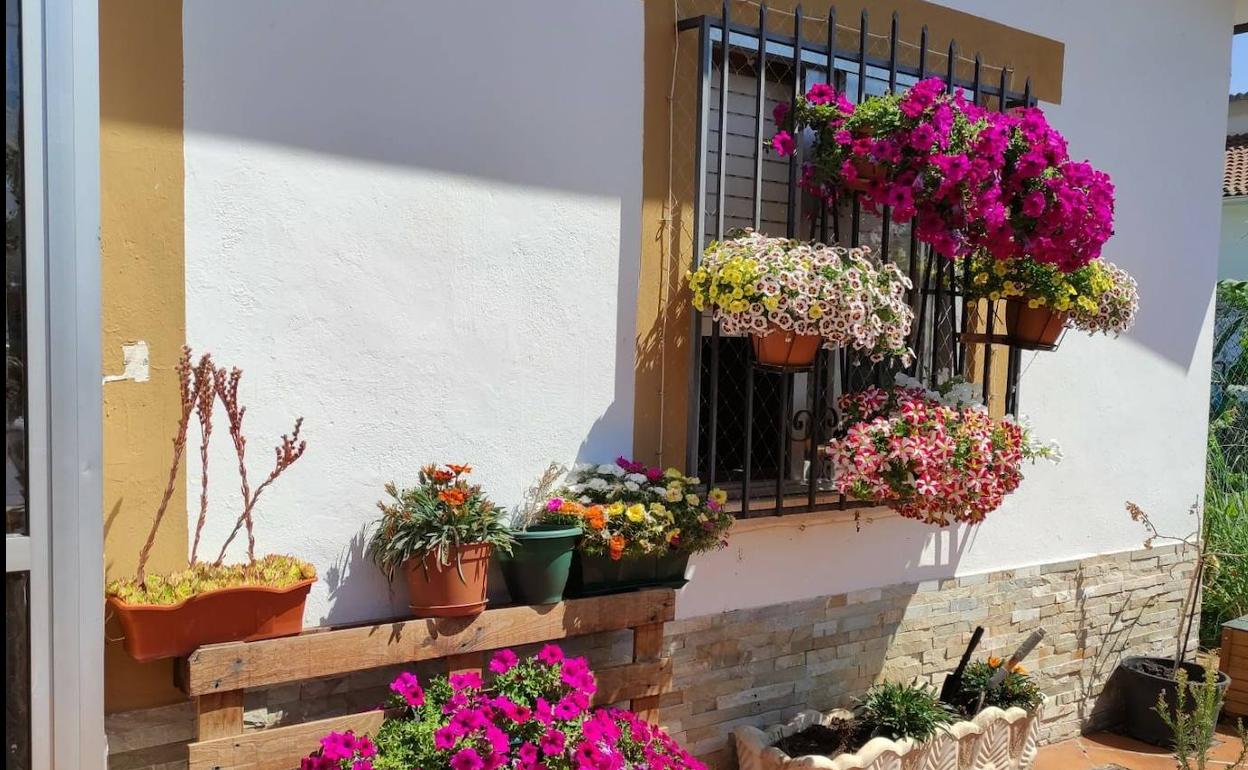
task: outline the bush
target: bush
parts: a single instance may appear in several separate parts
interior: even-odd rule
[[[893,739],[910,738],[920,742],[928,740],[938,731],[954,721],[953,709],[941,702],[934,687],[917,683],[883,682],[870,688],[860,702],[860,719],[874,729],[874,735]]]
[[[988,682],[1005,662],[999,658],[990,658],[986,661],[975,661],[969,664],[964,671],[962,688],[951,705],[969,720],[979,711],[981,693],[983,697],[983,707],[993,706],[1003,709],[1017,707],[1031,712],[1041,703],[1042,695],[1040,689],[1022,666],[1016,665],[997,688],[988,689]]]

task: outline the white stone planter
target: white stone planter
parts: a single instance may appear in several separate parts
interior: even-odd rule
[[[773,746],[780,739],[799,732],[816,723],[827,725],[836,720],[852,718],[849,711],[839,710],[824,714],[814,711],[803,711],[786,724],[774,726],[765,731],[749,726],[738,727],[734,732],[740,770],[1031,770],[1038,748],[1039,708],[1031,713],[1019,708],[1001,709],[989,706],[972,720],[958,722],[925,743],[918,743],[910,739],[895,741],[885,738],[874,738],[853,754],[842,754],[832,758],[816,755],[791,757]]]

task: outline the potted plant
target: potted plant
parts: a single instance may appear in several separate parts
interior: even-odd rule
[[[535,655],[521,660],[512,650],[501,650],[490,659],[488,679],[473,671],[436,677],[423,686],[413,673],[401,673],[391,685],[393,706],[374,737],[334,732],[321,739],[319,748],[301,762],[301,770],[463,770],[563,768],[663,768],[667,770],[706,770],[703,766],[660,728],[625,710],[590,707],[597,685],[585,658],[566,658],[558,646],[547,645]]]
[[[727,494],[716,488],[702,496],[700,480],[671,467],[666,471],[620,457],[612,464],[576,466],[550,506],[581,517],[584,534],[575,555],[568,590],[569,595],[586,596],[657,586],[683,587],[690,555],[722,547],[734,518],[723,509]]]
[[[995,112],[968,101],[960,90],[950,93],[942,80],[929,77],[903,93],[874,96],[854,105],[826,84],[817,84],[790,106],[779,106],[773,114],[778,129],[771,147],[782,156],[797,152],[796,135],[809,130],[813,138],[803,163],[802,186],[813,195],[834,203],[845,189],[862,192],[861,200],[873,211],[889,205],[897,222],[915,217],[916,236],[946,258],[964,257],[982,249],[1000,260],[1025,256],[1071,271],[1097,257],[1113,229],[1114,190],[1108,176],[1085,163],[1071,162],[1064,137],[1049,125],[1041,109],[1030,107]]]
[[[884,682],[871,687],[855,709],[827,712],[804,711],[788,723],[761,730],[747,725],[733,731],[741,770],[779,770],[809,768],[824,770],[890,770],[901,767],[929,770],[995,770],[1002,767],[1030,770],[1038,748],[1039,703],[1030,708],[988,706],[962,721],[951,705],[942,703],[933,687],[917,683]]]
[[[813,362],[820,345],[830,348],[846,346],[869,355],[874,362],[895,355],[908,363],[912,353],[906,345],[914,314],[905,299],[910,282],[893,263],[875,264],[867,248],[849,249],[768,236],[746,229],[728,241],[710,243],[697,270],[687,275],[694,307],[700,311],[712,308],[724,334],[750,334],[755,355],[759,363],[780,366],[806,366]]]
[[[1139,302],[1137,283],[1126,271],[1103,259],[1096,259],[1070,272],[1063,272],[1056,265],[1025,258],[998,260],[978,253],[969,262],[968,296],[1006,302],[1006,334],[1015,342],[1038,346],[1050,346],[1056,343],[1063,328],[1072,328],[1089,333],[1122,334],[1133,325]]]
[[[977,399],[974,386],[956,379],[947,381],[937,390],[929,390],[912,378],[898,374],[895,387],[888,391],[875,387],[842,396],[838,403],[848,425],[844,435],[830,444],[827,450],[834,463],[836,489],[845,495],[883,503],[905,517],[943,526],[953,522],[978,524],[1013,492],[1022,480],[1021,465],[1027,459],[1061,460],[1058,446],[1037,441],[1028,425],[1011,417],[993,419]]]
[[[1230,677],[1220,671],[1210,675],[1205,665],[1187,660],[1187,649],[1198,605],[1201,582],[1207,563],[1228,556],[1209,550],[1203,536],[1203,515],[1198,502],[1189,511],[1195,519],[1195,530],[1184,538],[1160,533],[1146,512],[1134,503],[1128,502],[1126,506],[1131,518],[1145,527],[1148,536],[1143,545],[1150,550],[1158,540],[1176,544],[1193,553],[1195,561],[1177,620],[1173,656],[1168,658],[1145,656],[1131,656],[1121,661],[1111,680],[1115,682],[1125,707],[1122,730],[1131,737],[1157,746],[1174,747],[1176,740],[1175,723],[1187,719],[1200,703],[1200,696],[1189,701],[1186,693],[1180,695],[1179,688],[1189,689],[1189,682],[1200,682],[1209,677],[1216,692],[1219,712],[1222,697],[1230,684]],[[1155,706],[1160,703],[1170,704],[1167,714],[1159,714]]]
[[[135,577],[111,581],[105,589],[109,608],[120,618],[126,652],[139,661],[185,656],[203,644],[269,638],[301,632],[304,604],[316,576],[314,566],[289,555],[255,556],[254,513],[259,496],[305,453],[306,443],[300,437],[302,418],[297,418],[291,435],[283,435],[275,453],[275,463],[265,480],[253,489],[248,481],[243,424],[245,408],[238,403],[238,387],[243,372],[218,367],[207,353],[193,366],[191,348],[184,347],[176,369],[179,380],[181,410],[175,435],[169,479],[140,553]],[[200,505],[188,569],[168,574],[146,572],[148,559],[174,490],[188,438],[192,414],[200,425],[201,486]],[[228,430],[238,458],[243,508],[215,560],[208,562],[199,560],[201,537],[208,511],[208,460],[214,409],[219,400],[227,412]],[[224,564],[229,545],[244,528],[247,534],[247,561],[240,564]]]
[[[567,583],[575,547],[582,533],[582,517],[579,510],[565,509],[551,500],[554,485],[566,474],[566,468],[552,463],[535,484],[526,493],[524,501],[513,513],[511,525],[515,542],[510,554],[500,553],[500,567],[512,600],[521,604],[550,604],[561,600]]]
[[[454,617],[480,614],[486,605],[487,573],[492,551],[509,553],[514,541],[508,528],[501,518],[501,512],[483,493],[480,486],[466,481],[472,466],[450,464],[440,466],[429,464],[420,469],[416,487],[400,489],[391,482],[384,487],[391,500],[377,503],[382,513],[369,544],[369,554],[390,580],[397,571],[402,571],[408,587],[411,611],[418,617]]]

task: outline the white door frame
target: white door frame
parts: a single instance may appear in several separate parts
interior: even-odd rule
[[[23,141],[27,327],[28,537],[6,537],[6,557],[14,557],[30,572],[31,752],[33,770],[92,769],[107,765],[103,710],[103,585],[101,316],[100,311],[98,22],[97,0],[21,0]]]

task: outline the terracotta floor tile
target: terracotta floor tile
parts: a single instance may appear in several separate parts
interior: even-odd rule
[[[1177,764],[1168,751],[1111,733],[1099,733],[1069,740],[1043,748],[1039,754],[1034,770],[1164,770],[1175,770]],[[1228,730],[1221,727],[1217,743],[1210,755],[1209,770],[1229,768],[1239,752],[1241,742]]]

